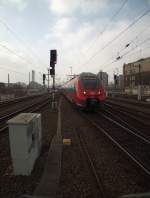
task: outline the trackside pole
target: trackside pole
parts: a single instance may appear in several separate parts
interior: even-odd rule
[[[49,79],[50,81],[49,77],[50,73],[49,75],[49,68],[48,70],[48,94],[49,92],[49,87],[50,89],[49,83]]]
[[[55,95],[55,92],[53,90],[52,97],[52,104],[51,102],[52,105],[51,106],[52,110],[56,111],[57,109],[57,103]]]
[[[141,85],[138,85],[138,100],[141,100],[142,98],[142,89]]]
[[[57,107],[56,95],[55,86],[55,65],[57,62],[57,50],[50,50],[50,74],[53,80],[53,82],[52,89],[53,87],[52,91],[53,89],[52,94],[52,98],[51,109],[54,111],[56,111]]]
[[[52,110],[56,111],[57,107],[56,95],[55,90],[55,75],[52,76],[53,80],[53,87],[52,100]]]

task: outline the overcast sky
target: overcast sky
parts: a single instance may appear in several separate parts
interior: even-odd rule
[[[27,83],[28,81],[29,71],[34,70],[36,71],[36,80],[42,84],[41,74],[46,72],[49,65],[49,49],[57,49],[58,53],[58,62],[56,66],[56,77],[63,81],[70,72],[72,66],[72,73],[75,74],[87,71],[95,73],[101,70],[108,72],[111,80],[114,73],[122,73],[122,68],[123,64],[137,60],[141,58],[150,56],[150,14],[145,12],[150,9],[150,0],[66,0],[0,0],[0,82],[7,82],[7,76],[9,71],[11,82],[21,81]],[[126,31],[124,30],[144,13],[147,15],[145,15]],[[119,61],[114,62],[118,56],[122,57]],[[129,47],[125,48],[128,43],[131,43]],[[124,32],[120,35],[123,30]]]

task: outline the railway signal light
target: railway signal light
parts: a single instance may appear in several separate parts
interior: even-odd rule
[[[53,76],[55,75],[55,65],[57,61],[57,50],[50,50],[50,75]]]
[[[55,68],[55,63],[51,61],[50,62],[50,66],[51,68]]]
[[[53,89],[55,89],[55,65],[57,62],[57,50],[53,49],[54,50],[50,50],[50,75],[52,76],[53,80]]]
[[[50,63],[55,64],[57,63],[57,50],[53,49],[55,50],[50,50]]]

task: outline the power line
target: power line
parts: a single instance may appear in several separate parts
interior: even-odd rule
[[[5,22],[1,19],[0,18],[0,23],[4,25],[7,30],[12,34],[13,34],[13,35],[16,39],[17,41],[22,43],[22,41],[14,31],[8,26],[6,22]]]
[[[150,45],[146,47],[141,51],[144,51],[148,48],[150,48]],[[117,60],[114,60],[113,62],[108,65],[111,65],[113,63],[117,62]],[[138,52],[133,52],[135,53],[131,53],[130,55],[135,54]],[[107,69],[106,71],[108,71]],[[110,68],[109,69],[110,71]]]
[[[7,30],[14,36],[16,40],[24,46],[27,48],[25,49],[30,50],[30,52],[34,53],[34,51],[30,48],[26,47],[25,45],[25,42],[23,41],[22,40],[14,31],[10,26],[10,25],[7,24],[4,20],[0,19],[0,23],[4,25]],[[35,59],[37,61],[38,58],[32,55]],[[35,65],[34,66],[38,68],[40,68]]]
[[[150,45],[149,45],[145,47],[140,49],[142,52],[145,51],[145,50],[150,48]],[[130,56],[138,53],[139,49],[138,51],[135,52],[134,50],[134,52],[129,54]]]
[[[123,49],[118,52],[119,55],[122,51],[124,51],[127,47],[131,46],[131,42],[132,43],[142,34],[148,29],[150,28],[150,23],[149,25],[145,27],[142,31],[139,31],[141,32],[137,34],[131,41],[127,43]],[[106,66],[115,62],[117,61],[112,61],[111,60],[115,58],[112,57],[105,62],[107,63],[103,63],[105,64],[99,66],[99,67],[104,66]],[[106,62],[111,61],[111,63],[107,64],[109,63]],[[119,56],[118,55],[118,57],[119,57]],[[120,58],[121,58],[121,57],[120,56]]]
[[[27,63],[33,66],[34,66],[32,62],[31,62],[25,58],[19,55],[13,50],[4,45],[0,43],[0,46],[5,49],[12,54],[13,54],[17,57],[21,59]],[[37,71],[38,71],[38,70],[37,69]]]
[[[147,30],[150,28],[150,24],[144,28],[134,39],[133,38],[129,44],[133,43],[137,38]]]
[[[112,16],[111,21],[117,16],[124,7],[126,4],[128,0],[125,0],[121,5],[120,7],[114,15]]]
[[[19,36],[14,32],[12,28],[8,26],[8,24],[1,19],[0,18],[0,23],[4,25],[7,30],[13,35],[18,42],[24,45],[24,41],[23,43],[21,39],[19,38],[21,37],[17,37]]]
[[[142,45],[148,41],[150,40],[150,37],[149,37],[146,39],[137,46],[136,46],[127,52],[123,54],[120,58],[121,59],[116,60],[118,59],[113,60],[112,62],[105,65],[102,66],[107,66],[112,64],[120,60],[125,56],[130,53],[130,52],[134,50],[138,47]]]
[[[147,46],[141,49],[142,51],[146,51],[145,50],[150,48],[150,45]],[[137,53],[137,52],[136,51],[136,53]],[[131,54],[132,54],[132,53],[131,52]]]
[[[126,4],[128,0],[125,0],[121,5],[119,8],[114,14],[111,18],[109,23],[104,27],[103,31],[99,32],[97,36],[93,41],[92,44],[85,50],[87,51],[92,47],[99,38],[105,31],[110,24],[113,20],[120,12],[124,7]]]
[[[1,69],[13,72],[19,74],[24,75],[28,75],[28,73],[19,72],[15,70],[9,69],[11,68],[1,67],[0,65],[0,69]]]
[[[119,50],[121,51],[117,53],[121,54],[119,53],[121,52],[130,46],[131,46],[132,43],[142,34],[147,30],[150,28],[150,24],[147,26],[134,37],[131,41],[126,44],[122,50]]]
[[[19,58],[30,64],[34,64],[33,63],[28,61],[28,60],[23,57],[19,55],[13,50],[12,50],[6,46],[0,43],[0,46],[4,48],[5,49]]]
[[[146,39],[137,46],[127,52],[122,55],[123,58],[125,56],[138,47],[142,45],[148,41],[150,40],[150,37],[149,37]]]
[[[123,34],[133,26],[140,20],[150,12],[150,9],[146,11],[141,15],[137,18],[123,30],[118,34],[110,41],[103,47],[100,49],[87,60],[82,66],[86,65],[88,63],[96,56],[98,55],[96,54],[98,54],[110,45],[115,41]]]
[[[99,32],[97,36],[93,41],[91,44],[86,50],[87,52],[91,47],[92,49],[92,45],[93,47],[96,42],[100,37],[101,35],[102,37],[102,33],[103,35],[106,30],[108,26],[109,28],[109,26],[113,20],[120,12],[124,7],[126,4],[128,0],[125,0],[121,5],[119,8],[110,19],[109,23],[104,27],[103,31]]]

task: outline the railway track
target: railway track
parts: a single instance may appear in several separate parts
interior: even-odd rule
[[[79,128],[76,130],[79,131],[75,134],[77,134],[77,138],[80,146],[80,151],[81,149],[84,153],[84,156],[85,154],[87,160],[86,160],[88,164],[90,169],[95,181],[96,185],[98,189],[99,193],[98,193],[100,198],[108,198],[108,194],[107,196],[106,191],[105,189],[101,178],[100,177],[98,171],[97,173],[97,169],[91,156],[89,152],[87,144],[83,135],[83,132],[82,134]]]
[[[143,117],[143,120],[140,120],[140,118],[136,116],[136,117],[131,114],[129,114],[129,115],[125,113],[125,112],[121,110],[121,111],[116,110],[112,108],[110,108],[107,106],[105,106],[105,108],[103,112],[104,113],[110,117],[110,118],[114,119],[118,122],[134,131],[135,131],[135,133],[145,138],[146,139],[150,140],[150,135],[149,130],[150,124],[148,120],[145,121]]]
[[[103,113],[88,114],[88,115],[82,113],[82,116],[87,120],[109,139],[112,143],[122,151],[129,159],[138,167],[149,177],[150,177],[150,140],[145,137],[142,136],[128,126],[123,125],[122,123],[118,122],[113,118],[108,116]]]
[[[145,126],[150,126],[150,110],[146,112],[143,112],[143,110],[141,108],[137,110],[121,106],[122,105],[118,105],[105,102],[107,103],[104,104],[105,108],[105,109],[109,109],[110,111],[110,109],[114,112],[115,112],[120,115],[126,117],[130,118],[134,120],[136,120],[142,124],[147,125]]]
[[[113,100],[113,102],[122,103],[128,104],[141,107],[150,108],[150,103],[149,102],[139,101],[132,99],[130,99],[126,98],[128,99],[117,97],[111,98],[113,97],[108,97],[107,100],[108,101],[112,102]]]
[[[126,109],[126,112],[134,112],[138,113],[142,115],[142,114],[146,116],[150,116],[150,104],[133,103],[132,103],[129,101],[111,100],[107,99],[106,101],[106,105],[107,104],[111,106],[116,106],[114,107],[118,108]]]
[[[13,112],[7,113],[3,116],[0,117],[0,133],[5,131],[8,128],[7,123],[8,120],[13,117],[20,113],[25,112],[35,112],[37,111],[44,106],[47,105],[50,100],[49,97],[45,97],[41,99],[36,101],[37,102],[32,102],[32,104],[28,105],[27,105],[24,107],[20,108],[17,110]]]
[[[7,129],[2,133],[0,133],[0,198],[9,197],[19,197],[23,194],[33,195],[33,191],[40,181],[40,179],[43,173],[45,163],[44,163],[47,157],[50,143],[53,136],[56,130],[57,122],[56,124],[57,113],[51,113],[50,104],[51,97],[49,100],[44,102],[44,100],[43,99],[43,103],[36,104],[37,101],[38,100],[34,100],[36,105],[32,108],[27,111],[30,112],[34,112],[41,113],[42,117],[41,116],[42,136],[42,147],[41,154],[37,160],[31,175],[27,177],[21,176],[17,176],[17,177],[13,175],[13,170],[11,157],[9,141],[9,136],[8,129]],[[57,98],[57,102],[58,100],[60,98]]]
[[[68,107],[67,103],[64,102],[65,105],[63,109],[64,116],[63,117],[64,124],[62,124],[63,128],[63,133],[67,137],[72,138],[72,143],[70,147],[65,148],[64,152],[65,154],[63,158],[65,161],[63,167],[65,167],[63,174],[63,177],[61,191],[63,194],[68,195],[71,190],[71,197],[73,197],[75,193],[79,198],[79,193],[84,195],[84,188],[89,189],[89,194],[92,195],[96,194],[90,193],[94,190],[95,192],[99,191],[97,197],[103,197],[103,193],[107,197],[119,197],[126,194],[138,193],[145,192],[149,191],[149,186],[150,176],[132,159],[121,149],[101,131],[102,126],[99,125],[99,122],[105,120],[105,127],[111,129],[115,130],[116,126],[114,128],[106,123],[110,122],[106,118],[102,119],[100,115],[95,112],[81,111],[75,106],[71,104],[71,106],[74,109]],[[131,146],[127,153],[131,154],[132,148],[135,145]],[[117,142],[118,140],[111,133],[113,139]],[[78,152],[79,148],[78,144],[80,145],[82,152]],[[81,185],[84,179],[82,178],[86,178],[85,184]],[[78,192],[78,188],[74,189],[75,184],[77,187],[79,183],[79,190]],[[115,132],[117,133],[121,132],[122,128]],[[141,158],[143,165],[145,165],[143,158]],[[124,140],[127,144],[128,147],[128,140]],[[121,146],[125,146],[120,142]],[[81,166],[81,163],[86,164]],[[68,180],[71,182],[68,185]],[[87,196],[88,197],[94,197],[96,196]],[[70,118],[69,115],[73,115]],[[79,139],[77,142],[77,138]],[[98,178],[98,182],[96,181]]]
[[[18,109],[22,108],[27,105],[29,105],[41,98],[46,97],[46,94],[42,95],[41,94],[39,95],[33,96],[21,98],[19,98],[13,101],[8,101],[8,105],[7,102],[0,106],[0,117],[2,117],[6,114],[8,114],[17,110]]]
[[[20,97],[13,99],[4,101],[0,101],[0,108],[4,108],[3,107],[11,105],[17,103],[23,102],[27,100],[29,100],[33,98],[36,98],[40,96],[43,96],[43,94],[35,94],[37,95],[28,96]]]
[[[103,180],[100,174],[99,175],[99,170],[94,160],[95,158],[90,151],[91,151],[89,144],[88,139],[86,139],[87,134],[83,133],[85,132],[84,124],[76,124],[81,121],[82,122],[80,117],[77,111],[74,116],[74,113],[67,123],[64,118],[65,116],[62,117],[62,123],[66,122],[64,123],[66,124],[62,124],[62,136],[71,138],[71,146],[70,148],[66,147],[65,148],[64,147],[62,161],[63,159],[62,167],[63,169],[61,179],[62,186],[61,187],[60,194],[63,192],[63,197],[65,197],[64,195],[74,197],[81,197],[108,198],[108,194],[106,189],[104,185],[103,184]],[[75,109],[69,108],[68,107],[70,106],[64,106],[66,107],[62,107],[62,113],[68,117],[69,114],[73,113]],[[76,123],[72,120],[76,119],[74,120],[78,119],[77,123]],[[67,182],[67,184],[65,184],[65,179]],[[70,183],[68,183],[68,180],[70,180]],[[67,166],[67,170],[65,170],[66,168]],[[70,156],[69,158],[67,157]],[[67,190],[67,195],[66,193]]]

